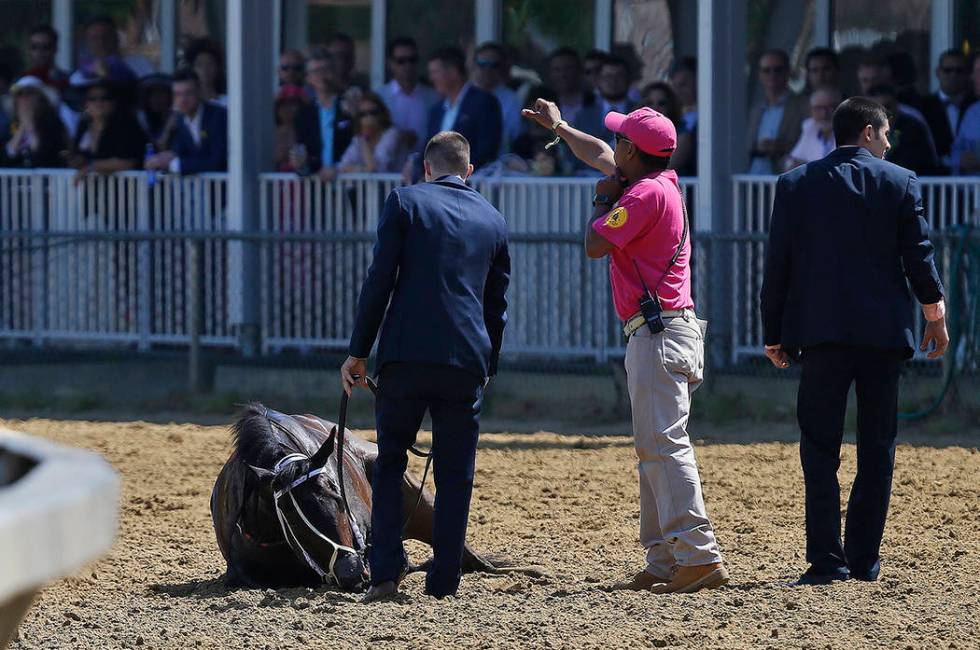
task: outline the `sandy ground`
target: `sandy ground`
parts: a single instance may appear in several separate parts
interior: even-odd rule
[[[224,566],[213,537],[207,495],[228,451],[227,429],[186,424],[32,420],[2,422],[9,427],[103,453],[124,478],[120,536],[109,557],[44,591],[23,625],[13,648],[345,648],[350,647],[455,648],[980,648],[980,461],[976,432],[933,446],[900,446],[892,507],[884,544],[882,580],[873,584],[851,582],[831,587],[792,588],[786,585],[804,569],[801,478],[796,445],[785,442],[723,444],[721,433],[697,446],[707,502],[733,578],[729,588],[680,597],[604,592],[600,587],[643,566],[637,539],[638,505],[633,453],[630,438],[495,434],[483,436],[469,539],[478,548],[549,568],[552,577],[468,575],[456,598],[438,601],[422,595],[422,575],[411,575],[404,584],[406,596],[399,601],[365,606],[354,595],[331,590],[225,590],[220,579]],[[848,485],[854,470],[854,447],[844,451],[842,482]],[[427,549],[414,545],[409,551],[420,560]]]

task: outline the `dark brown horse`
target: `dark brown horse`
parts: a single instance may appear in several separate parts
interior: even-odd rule
[[[377,446],[346,431],[343,453],[343,491],[338,483],[337,425],[311,415],[286,415],[257,404],[250,404],[233,427],[234,450],[218,477],[211,496],[211,513],[220,550],[227,563],[226,584],[231,585],[278,587],[332,583],[346,590],[360,590],[368,580],[366,551],[371,539],[371,475],[377,455]],[[433,517],[433,495],[426,489],[419,493],[421,483],[407,470],[403,477],[402,502],[407,519],[403,537],[431,544]],[[535,570],[503,568],[478,555],[467,545],[464,550],[463,570],[494,572],[517,570],[533,575],[541,575]]]

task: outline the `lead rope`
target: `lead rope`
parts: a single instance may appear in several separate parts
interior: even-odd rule
[[[423,476],[419,486],[417,497],[413,507],[404,520],[401,530],[404,532],[409,522],[415,514],[423,497],[425,483],[433,461],[433,452],[422,452],[413,445],[409,447],[408,451],[417,457],[426,459]],[[338,425],[338,458],[343,458],[344,434],[348,405],[348,396],[344,391],[341,401],[340,421]],[[338,476],[343,502],[350,518],[350,512],[347,503],[342,475],[342,470],[338,466]],[[374,378],[366,377],[366,385],[377,398],[378,386]],[[354,375],[355,382],[361,377]]]

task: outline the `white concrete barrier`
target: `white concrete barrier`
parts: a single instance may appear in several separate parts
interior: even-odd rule
[[[105,553],[112,545],[117,530],[120,487],[118,476],[110,466],[96,454],[66,447],[20,434],[0,427],[0,648],[6,648],[36,592],[53,580],[65,576]]]

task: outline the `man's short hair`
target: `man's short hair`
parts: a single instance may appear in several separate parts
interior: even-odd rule
[[[551,63],[554,59],[565,57],[574,59],[577,65],[581,68],[581,58],[578,52],[574,49],[568,46],[563,46],[552,51],[547,58],[548,63]]]
[[[328,46],[337,43],[341,43],[353,50],[355,45],[352,37],[345,33],[334,33],[327,39],[326,44]]]
[[[181,82],[192,82],[199,86],[200,86],[200,81],[199,77],[193,69],[185,68],[176,72],[173,76],[173,83],[175,84]]]
[[[671,159],[671,155],[654,155],[646,152],[636,147],[635,150],[637,154],[638,158],[645,167],[648,172],[661,171],[668,169]]]
[[[604,67],[610,66],[623,68],[622,69],[626,72],[628,77],[630,74],[630,67],[628,62],[624,59],[620,57],[611,55],[605,57],[599,67],[600,71]]]
[[[838,53],[827,47],[817,47],[812,49],[806,54],[804,67],[808,68],[809,64],[813,59],[820,58],[824,58],[830,60],[836,70],[840,69]]]
[[[437,49],[429,58],[428,61],[437,61],[445,67],[454,68],[464,77],[467,75],[466,66],[466,59],[464,53],[457,47],[445,47]]]
[[[406,36],[402,36],[394,39],[389,43],[387,50],[387,55],[390,59],[394,55],[394,51],[399,47],[406,48],[411,48],[417,51],[418,49],[417,43],[414,38]]]
[[[590,61],[594,60],[603,61],[608,58],[609,58],[610,54],[605,51],[597,49],[594,49],[587,51],[583,58],[583,61]]]
[[[780,58],[784,69],[788,71],[790,66],[790,59],[788,53],[784,50],[777,48],[771,48],[763,51],[759,56],[758,61],[767,56],[775,56]]]
[[[687,71],[694,75],[697,75],[697,59],[693,56],[684,56],[675,60],[671,68],[669,76],[672,77],[676,74],[682,71]]]
[[[99,14],[90,18],[84,25],[83,31],[86,31],[92,27],[98,25],[103,25],[115,34],[116,24],[113,18],[107,14]]]
[[[309,54],[307,58],[307,62],[314,61],[331,61],[332,56],[325,46],[316,46],[310,49]]]
[[[888,112],[881,104],[866,97],[850,97],[840,104],[835,111],[833,117],[833,129],[837,146],[853,144],[866,126],[870,125],[876,131],[888,124]]]
[[[479,54],[482,52],[491,52],[497,55],[502,59],[505,59],[507,54],[503,45],[498,42],[492,41],[487,41],[482,43],[475,49],[474,53]]]
[[[432,169],[440,172],[457,174],[465,177],[470,161],[470,145],[467,139],[459,133],[454,131],[444,131],[438,133],[431,138],[427,144],[424,153],[424,160],[428,162]]]
[[[57,31],[49,24],[42,24],[36,26],[31,29],[28,35],[28,38],[38,35],[43,35],[48,37],[56,47],[59,41],[59,36]]]
[[[940,54],[937,62],[938,66],[942,64],[943,60],[949,57],[954,57],[958,58],[965,63],[969,63],[968,57],[962,50],[958,49],[948,49]]]

